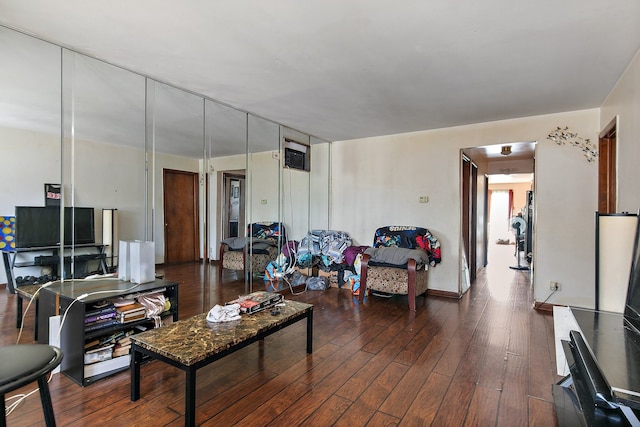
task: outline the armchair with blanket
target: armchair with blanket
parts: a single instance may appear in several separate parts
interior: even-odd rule
[[[429,266],[434,266],[441,261],[441,255],[439,242],[426,228],[411,226],[388,226],[377,229],[374,238],[373,247],[365,249],[361,262],[359,301],[363,301],[367,289],[392,294],[408,295],[409,310],[416,311],[416,296],[423,294],[426,298],[427,284],[427,271]]]
[[[247,230],[247,237],[241,237],[225,239],[220,243],[218,278],[221,282],[223,269],[240,270],[244,270],[247,275],[249,271],[264,274],[265,268],[269,262],[277,257],[286,240],[286,233],[284,224],[277,222],[257,222],[248,225]]]

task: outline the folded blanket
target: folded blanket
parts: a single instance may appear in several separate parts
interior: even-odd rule
[[[232,250],[240,250],[246,247],[251,242],[253,249],[258,250],[265,250],[271,247],[276,246],[276,242],[271,239],[264,239],[252,237],[249,238],[245,237],[235,237],[222,240],[222,243],[226,244]]]
[[[407,264],[409,259],[414,259],[419,264],[429,264],[429,257],[426,251],[422,249],[410,249],[395,247],[381,247],[377,248],[367,248],[363,253],[370,255],[370,260],[371,262],[388,264],[401,266]]]

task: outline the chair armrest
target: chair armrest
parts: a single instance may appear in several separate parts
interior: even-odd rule
[[[219,259],[220,265],[222,265],[223,255],[225,251],[228,246],[227,244],[221,242],[219,249]]]
[[[416,261],[413,259],[409,259],[407,264],[408,276],[408,296],[407,294],[410,310],[412,311],[416,311],[415,303],[416,293]]]
[[[366,283],[368,268],[369,261],[371,255],[363,253],[361,259],[360,287],[358,298],[360,302],[363,302],[366,289]]]

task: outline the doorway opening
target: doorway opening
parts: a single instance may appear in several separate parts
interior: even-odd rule
[[[222,239],[244,236],[245,224],[245,175],[239,172],[223,173],[223,193],[221,210],[222,218]]]
[[[533,193],[534,173],[527,174],[489,175],[489,182],[488,249],[487,257],[490,262],[498,263],[502,266],[518,270],[528,270],[533,258],[533,234],[534,224]]]
[[[492,264],[500,264],[502,268],[513,273],[509,266],[532,264],[534,251],[534,175],[535,141],[529,142],[516,142],[461,149],[461,230],[460,249],[463,273],[460,277],[460,294],[464,293],[471,286],[478,271]],[[519,218],[526,224],[526,228],[520,224],[521,237],[516,236],[516,230],[511,224]]]

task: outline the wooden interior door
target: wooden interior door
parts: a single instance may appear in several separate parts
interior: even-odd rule
[[[165,263],[175,263],[199,261],[199,207],[198,174],[193,172],[163,169],[164,195],[164,221]]]
[[[615,213],[616,209],[616,189],[617,185],[616,178],[617,119],[615,117],[603,130],[599,136],[598,159],[598,213]]]

